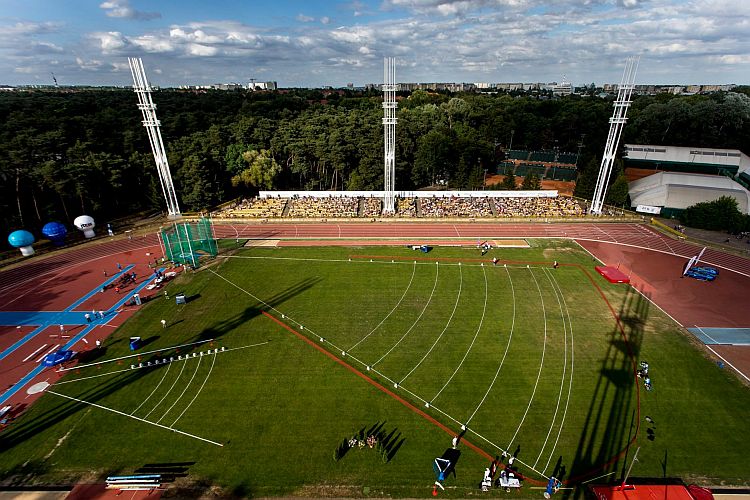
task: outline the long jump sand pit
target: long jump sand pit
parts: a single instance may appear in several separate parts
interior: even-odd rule
[[[529,248],[530,246],[526,240],[520,239],[500,239],[498,240],[491,240],[490,242],[493,247],[506,248]]]
[[[244,245],[244,247],[275,247],[279,246],[280,240],[276,239],[248,239]]]

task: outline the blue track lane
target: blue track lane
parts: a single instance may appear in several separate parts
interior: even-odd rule
[[[21,315],[25,314],[35,318],[42,318],[47,315],[55,320],[49,323],[45,323],[8,348],[0,356],[1,360],[50,325],[65,324],[62,320],[68,318],[77,320],[66,324],[83,325],[83,329],[66,343],[60,350],[68,350],[77,342],[83,338],[98,325],[107,323],[117,315],[117,310],[132,298],[133,294],[138,293],[152,281],[155,275],[151,275],[148,280],[141,283],[134,289],[123,295],[119,301],[105,312],[105,318],[93,320],[90,324],[85,323],[84,313],[71,311],[72,306],[63,311],[43,312],[0,312],[0,319],[5,315]],[[46,368],[42,365],[38,365],[19,381],[0,395],[0,404],[4,403]],[[80,304],[94,294],[99,292],[100,288],[97,288],[75,303]],[[106,282],[111,283],[119,274]],[[123,269],[123,273],[133,266],[129,266]],[[10,323],[14,326],[19,323]]]

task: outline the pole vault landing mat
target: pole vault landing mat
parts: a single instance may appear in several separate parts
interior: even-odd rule
[[[630,283],[630,278],[618,269],[612,267],[606,266],[595,266],[595,270],[611,283]]]

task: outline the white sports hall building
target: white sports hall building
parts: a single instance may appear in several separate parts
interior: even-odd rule
[[[716,200],[722,196],[730,196],[737,200],[739,209],[744,213],[750,213],[750,193],[747,188],[750,184],[750,157],[738,150],[648,145],[625,144],[623,156],[625,163],[625,173],[629,183],[629,193],[632,207],[640,212],[659,214],[668,217],[696,203]]]

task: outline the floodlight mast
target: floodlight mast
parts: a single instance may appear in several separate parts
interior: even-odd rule
[[[156,115],[156,106],[151,99],[151,88],[148,82],[141,58],[128,58],[130,68],[134,83],[133,88],[138,97],[138,107],[141,111],[143,118],[142,122],[147,131],[159,178],[166,204],[169,218],[180,218],[181,214],[178,203],[160,130],[160,123]]]
[[[383,101],[382,106],[384,110],[384,116],[382,120],[384,127],[384,190],[383,213],[390,214],[395,213],[395,127],[397,122],[396,113],[397,104],[395,94],[398,86],[395,82],[395,58],[384,58],[384,83],[382,88],[383,94]]]
[[[627,112],[632,100],[632,95],[639,57],[633,56],[627,58],[621,82],[618,88],[617,98],[613,104],[614,110],[610,122],[610,128],[601,163],[595,190],[589,212],[593,215],[601,215],[602,209],[608,186],[609,179],[623,129],[627,120]]]

